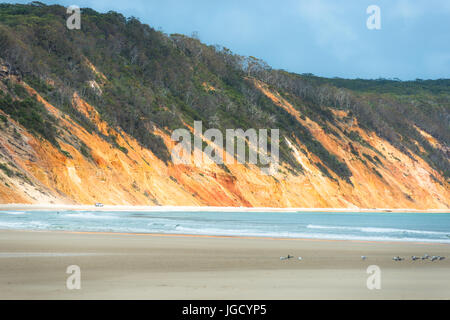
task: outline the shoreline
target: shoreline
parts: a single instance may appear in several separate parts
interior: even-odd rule
[[[285,237],[256,236],[222,235],[199,234],[177,233],[154,233],[132,232],[86,231],[58,230],[53,230],[9,229],[0,229],[0,232],[19,232],[43,233],[91,235],[117,235],[122,236],[153,237],[196,238],[213,239],[231,239],[254,240],[270,240],[283,241],[328,242],[350,242],[359,243],[382,244],[400,244],[435,245],[450,246],[450,244],[441,242],[425,241],[388,240],[374,240],[352,239],[313,238]]]
[[[412,213],[416,212],[425,213],[450,213],[450,209],[422,209],[398,208],[394,209],[388,208],[285,208],[263,207],[223,207],[201,206],[144,206],[122,205],[103,205],[101,208],[94,205],[81,205],[59,204],[0,204],[0,210],[5,211],[16,211],[20,210],[31,211],[43,210],[54,211],[62,210],[73,211],[135,211],[158,212],[177,212],[181,211],[190,212],[212,212],[216,211],[227,212],[346,212],[351,213],[364,212],[372,213],[381,212],[379,213],[403,212]]]

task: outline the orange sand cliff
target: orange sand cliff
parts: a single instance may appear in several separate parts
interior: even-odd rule
[[[298,111],[277,93],[272,91],[262,82],[248,79],[278,106],[289,112],[304,126],[332,153],[347,164],[353,174],[350,179],[353,185],[342,180],[330,170],[333,179],[325,177],[315,164],[321,161],[309,152],[301,141],[287,141],[295,157],[304,170],[298,176],[282,167],[275,176],[262,176],[257,166],[227,165],[229,172],[213,163],[201,167],[167,164],[157,158],[151,151],[140,146],[135,139],[119,129],[110,127],[93,107],[74,93],[72,104],[94,124],[102,134],[115,136],[118,144],[127,149],[129,153],[124,153],[96,134],[89,132],[37,94],[34,89],[22,83],[30,93],[34,94],[58,120],[58,143],[70,156],[62,153],[49,143],[34,136],[12,119],[8,119],[9,126],[0,123],[0,163],[6,164],[14,173],[10,176],[0,170],[0,203],[45,203],[90,204],[101,202],[106,204],[139,205],[226,206],[271,207],[399,208],[430,209],[434,208],[445,209],[450,207],[450,189],[447,181],[418,156],[412,159],[372,132],[367,132],[359,128],[356,120],[350,124],[344,121],[332,129],[341,134],[344,130],[357,130],[361,136],[380,152],[381,165],[376,167],[368,161],[364,164],[352,154],[349,147],[350,141],[343,133],[339,138],[326,134],[318,124],[306,117],[301,117]],[[86,159],[75,146],[82,141],[91,151],[92,159]],[[169,133],[156,129],[154,133],[162,137],[169,149],[174,148]],[[357,150],[373,156],[377,155],[371,148],[352,142]],[[435,143],[434,138],[425,132],[420,133]],[[335,110],[335,115],[343,117],[342,111]],[[306,153],[300,151],[295,145],[302,146]],[[102,85],[96,84],[100,91]]]

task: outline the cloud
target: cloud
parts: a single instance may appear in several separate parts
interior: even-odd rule
[[[337,2],[319,0],[315,1],[307,1],[303,0],[298,3],[297,10],[300,19],[302,19],[308,28],[313,33],[316,44],[323,48],[331,49],[335,56],[341,60],[345,59],[352,55],[352,51],[350,45],[358,40],[358,35],[354,28],[346,17],[346,8]]]

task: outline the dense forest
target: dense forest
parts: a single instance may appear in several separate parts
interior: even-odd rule
[[[100,13],[88,8],[82,9],[81,30],[69,30],[66,26],[66,8],[56,5],[48,6],[37,2],[26,5],[0,4],[0,57],[7,67],[5,72],[16,75],[33,87],[48,101],[69,115],[90,132],[97,129],[71,105],[74,91],[95,107],[105,121],[131,135],[165,162],[170,161],[170,154],[160,137],[152,133],[154,127],[169,132],[201,119],[204,126],[224,130],[228,128],[280,128],[280,136],[296,138],[318,157],[327,168],[318,163],[326,175],[328,168],[346,181],[352,174],[345,162],[317,141],[308,129],[257,89],[249,78],[262,81],[278,92],[302,114],[318,123],[327,133],[336,134],[331,126],[338,120],[330,109],[347,111],[350,117],[355,117],[361,127],[374,132],[407,154],[411,151],[421,157],[446,178],[450,178],[450,79],[405,81],[381,79],[376,80],[324,78],[308,74],[296,74],[281,70],[275,70],[257,58],[240,56],[223,47],[205,45],[196,38],[178,34],[168,35],[152,28],[133,17],[127,18],[116,12]],[[31,97],[7,81],[9,77],[2,77],[9,90],[0,96],[0,108],[34,133],[57,145],[50,115]],[[302,170],[285,141],[280,139],[280,158],[296,173]],[[444,148],[435,148],[416,128],[422,129],[437,139]],[[344,133],[355,142],[364,143],[360,136],[351,131]],[[86,59],[105,75],[106,80],[86,64]],[[114,142],[112,137],[102,134],[104,139]],[[102,87],[92,85],[93,80]],[[125,152],[127,147],[117,146]],[[205,91],[205,84],[211,88]]]

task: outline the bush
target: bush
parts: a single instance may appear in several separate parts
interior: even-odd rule
[[[28,96],[23,100],[13,100],[11,96],[8,94],[4,97],[0,98],[0,108],[27,129],[33,134],[44,138],[59,148],[59,146],[56,140],[56,130],[53,124],[55,121],[54,117],[49,114],[43,105],[34,98]]]

